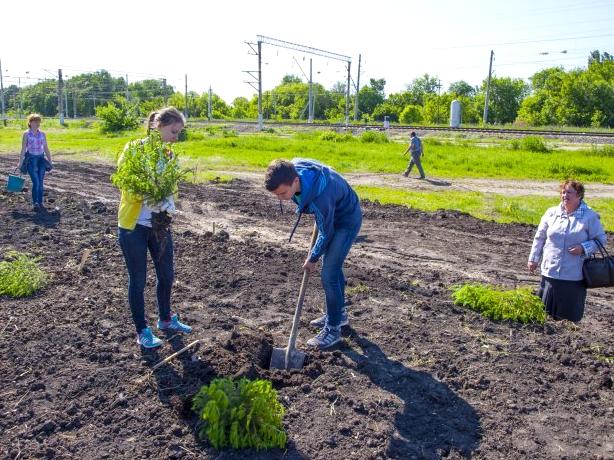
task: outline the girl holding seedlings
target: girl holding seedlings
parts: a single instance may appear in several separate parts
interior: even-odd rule
[[[542,218],[535,235],[528,262],[528,268],[530,272],[536,271],[541,258],[541,271],[542,277],[538,295],[542,300],[549,315],[556,319],[565,319],[576,322],[581,320],[584,313],[587,290],[583,280],[582,268],[584,260],[598,249],[596,239],[606,246],[606,236],[598,214],[583,202],[585,189],[581,182],[573,180],[566,180],[560,184],[561,204],[548,209]]]
[[[138,184],[149,179],[145,175],[148,168],[130,167],[122,168],[123,164],[138,164],[134,157],[146,150],[144,146],[148,143],[156,148],[165,145],[161,160],[157,160],[155,167],[159,172],[170,166],[174,156],[167,143],[175,143],[185,124],[185,117],[175,107],[167,107],[151,113],[147,122],[147,138],[128,143],[118,162],[118,172],[121,182],[114,177],[114,182],[121,188],[121,197],[118,216],[118,238],[125,260],[129,276],[128,299],[137,334],[137,343],[146,348],[154,348],[160,346],[162,342],[147,325],[144,310],[144,290],[146,282],[147,252],[151,254],[156,272],[157,280],[157,302],[159,314],[157,329],[164,331],[190,333],[193,328],[179,321],[178,315],[171,312],[170,302],[172,285],[174,278],[174,256],[169,214],[175,210],[172,194],[163,198],[161,202],[152,205],[141,196],[130,192],[122,184]],[[124,177],[131,174],[140,177]]]
[[[45,133],[39,130],[42,118],[39,114],[34,113],[27,116],[28,128],[24,133],[22,139],[22,145],[19,162],[19,168],[22,173],[28,172],[32,182],[32,201],[34,211],[39,211],[43,206],[43,184],[45,173],[51,170],[53,166],[50,151],[48,147]]]

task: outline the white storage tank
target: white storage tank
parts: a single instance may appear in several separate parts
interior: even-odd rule
[[[460,101],[456,100],[452,100],[450,108],[450,127],[455,128],[460,127],[461,121],[461,114],[462,110]]]

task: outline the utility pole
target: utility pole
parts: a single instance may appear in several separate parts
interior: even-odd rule
[[[126,74],[125,79],[125,86],[126,84],[125,92],[125,96],[127,101],[129,101],[130,97],[128,86],[128,74]]]
[[[18,85],[20,98],[20,102],[19,107],[20,107],[19,112],[19,119],[22,119],[23,115],[23,94],[21,90],[21,78],[22,77],[18,76]]]
[[[5,114],[5,104],[4,95],[3,78],[2,74],[3,74],[1,62],[1,59],[0,61],[0,91],[1,111],[1,115],[3,122],[4,126],[7,126],[7,122]]]
[[[73,118],[76,119],[77,117],[77,93],[75,89],[74,88],[72,92],[73,96]]]
[[[349,121],[349,96],[350,72],[351,57],[338,54],[311,47],[301,45],[269,37],[258,35],[258,51],[253,50],[252,43],[247,43],[258,56],[258,75],[259,105],[259,129],[262,129],[262,65],[262,55],[261,51],[263,43],[283,48],[290,49],[310,54],[322,56],[331,59],[347,62],[348,66],[348,86],[346,94],[346,125]],[[252,72],[246,71],[253,78]],[[245,82],[251,85],[253,82]]]
[[[354,114],[354,121],[358,121],[359,105],[359,96],[360,84],[361,62],[361,56],[359,53],[358,68],[356,87],[355,101]]]
[[[312,70],[312,58],[310,58],[309,80],[308,103],[308,123],[313,123],[314,119],[314,115],[313,110],[314,109],[313,102],[313,93]]]
[[[210,85],[208,95],[208,120],[211,121],[212,115],[212,90]]]
[[[162,86],[164,102],[165,106],[166,106],[168,102],[167,87],[167,83],[166,78],[163,78],[162,81]]]
[[[188,91],[187,74],[185,74],[185,106],[184,115],[187,120],[188,117]]]
[[[491,80],[492,70],[492,64],[494,56],[494,52],[495,51],[491,50],[490,58],[489,71],[488,75],[486,93],[485,98],[485,102],[483,116],[483,122],[485,126],[488,122],[488,112],[489,96]]]
[[[257,45],[258,51],[257,49],[258,59],[258,127],[259,131],[263,131],[263,124],[262,101],[262,41],[258,39]]]
[[[62,73],[62,69],[58,69],[58,106],[59,120],[61,125],[64,125],[64,120],[63,95],[63,86]]]
[[[438,79],[438,83],[437,85],[438,89],[437,108],[437,118],[436,123],[439,124],[440,122],[440,110],[441,98],[440,100],[441,81],[442,80]]]
[[[345,116],[345,120],[346,128],[349,123],[349,108],[350,94],[350,90],[351,72],[350,74],[351,66],[351,62],[349,59],[347,62],[347,72],[348,70],[347,77],[346,99]]]
[[[64,91],[64,103],[66,115],[66,117],[69,117],[68,102],[68,91]]]

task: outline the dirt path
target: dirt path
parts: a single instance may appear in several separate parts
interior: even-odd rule
[[[36,253],[52,277],[49,287],[30,299],[0,299],[0,458],[173,458],[278,459],[491,458],[610,458],[614,448],[611,421],[614,416],[613,352],[614,288],[590,291],[586,317],[578,326],[552,321],[541,327],[492,322],[451,304],[449,286],[474,279],[510,286],[538,284],[524,269],[534,226],[504,225],[481,221],[457,212],[424,213],[400,207],[364,203],[364,225],[347,263],[351,327],[344,330],[344,343],[330,353],[309,352],[305,369],[287,374],[266,369],[271,345],[282,345],[287,338],[311,223],[305,218],[291,245],[286,242],[295,215],[288,204],[281,215],[278,202],[262,192],[257,175],[243,175],[231,185],[183,186],[180,195],[181,212],[175,221],[176,277],[174,301],[183,318],[196,328],[191,338],[171,337],[159,352],[141,352],[136,344],[126,300],[126,273],[116,241],[117,191],[109,184],[110,166],[60,162],[48,180],[47,213],[32,214],[25,195],[0,194],[0,255],[10,248]],[[197,438],[198,421],[189,411],[190,395],[220,374],[271,378],[287,411],[285,422],[290,442],[286,451],[219,453]],[[319,313],[323,300],[316,276],[310,282],[298,344],[300,348],[313,332],[307,321]],[[150,375],[150,366],[197,337],[205,340],[200,348]],[[149,322],[155,321],[155,280],[150,270],[147,291]],[[0,156],[0,171],[9,164]]]

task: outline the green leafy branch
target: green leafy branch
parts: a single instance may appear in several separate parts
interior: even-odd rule
[[[163,142],[158,132],[154,131],[145,139],[131,141],[121,155],[117,170],[111,177],[112,183],[121,190],[143,198],[148,205],[154,206],[160,203],[166,198],[174,194],[178,189],[179,183],[186,179],[188,172],[180,167],[177,154],[173,154],[169,143]]]
[[[193,400],[193,409],[199,416],[203,423],[199,433],[201,438],[207,437],[213,446],[218,449],[230,446],[236,449],[247,448],[265,449],[276,447],[282,448],[286,445],[287,437],[283,427],[282,420],[284,413],[284,407],[277,401],[277,392],[273,389],[270,381],[261,379],[255,380],[250,380],[243,378],[237,381],[227,378],[214,379],[208,386],[203,386],[195,396]]]

